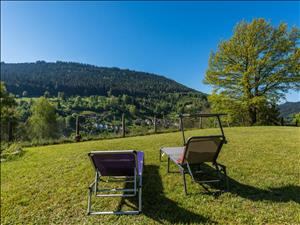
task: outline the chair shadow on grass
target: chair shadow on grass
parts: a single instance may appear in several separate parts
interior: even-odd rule
[[[229,188],[228,192],[253,201],[263,201],[282,202],[286,202],[293,201],[300,204],[300,186],[294,185],[288,185],[280,187],[269,187],[267,190],[241,183],[228,176]],[[202,167],[205,171],[210,172],[214,171],[212,167],[206,164],[205,163]],[[208,187],[220,190],[220,187],[215,183],[208,183]],[[209,194],[214,194],[217,192],[206,192]],[[219,192],[220,194],[223,192]]]
[[[163,188],[162,181],[161,177],[159,173],[159,167],[155,165],[147,165],[144,167],[143,182],[143,193],[142,197],[143,201],[142,208],[142,214],[158,222],[163,224],[167,222],[171,224],[185,224],[194,223],[198,224],[203,223],[213,223],[213,221],[199,214],[194,213],[178,205],[178,203],[166,197],[163,192]],[[136,205],[136,198],[123,198],[119,204],[118,209],[121,209],[122,205],[129,205],[125,202],[127,200],[131,203]]]

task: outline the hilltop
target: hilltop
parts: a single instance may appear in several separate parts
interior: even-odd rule
[[[162,94],[179,93],[186,93],[191,92],[203,95],[204,94],[165,77],[155,74],[125,69],[102,67],[95,66],[87,64],[68,62],[62,62],[58,61],[54,63],[52,62],[38,61],[34,63],[1,63],[1,78],[6,84],[8,91],[20,96],[26,94],[27,97],[37,97],[43,95],[46,90],[53,96],[57,96],[57,92],[64,92],[65,96],[72,96],[77,95],[81,96],[102,95],[100,96],[112,95],[116,96],[124,94],[131,96],[141,97],[152,96],[161,96]]]

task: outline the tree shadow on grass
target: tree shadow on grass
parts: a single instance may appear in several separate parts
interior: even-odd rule
[[[300,204],[300,186],[294,185],[288,185],[280,187],[269,187],[267,190],[241,183],[228,176],[229,188],[228,192],[253,201],[263,201],[282,202],[286,202],[293,201],[299,204]],[[203,165],[205,171],[209,173],[212,173],[214,169],[210,166],[206,164]],[[207,186],[215,189],[219,189],[221,187],[214,183],[208,183]]]
[[[163,188],[162,181],[161,177],[159,173],[159,167],[154,165],[148,165],[144,167],[143,181],[142,210],[142,214],[158,222],[163,224],[167,222],[171,224],[185,224],[194,223],[198,224],[205,223],[214,223],[210,219],[198,214],[192,212],[178,205],[178,203],[166,197],[163,192]],[[118,208],[122,208],[122,205],[127,204],[124,197],[120,203]],[[136,204],[136,199],[132,198],[125,198],[129,201],[134,204]]]

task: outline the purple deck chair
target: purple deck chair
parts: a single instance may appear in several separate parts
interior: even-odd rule
[[[95,171],[95,179],[93,183],[89,186],[88,199],[88,215],[107,214],[139,214],[142,210],[142,178],[144,159],[144,153],[140,151],[128,150],[117,150],[115,151],[93,151],[88,154],[91,161],[94,167]],[[97,197],[134,197],[138,195],[138,210],[134,211],[92,211],[91,206],[91,200],[93,193]],[[133,183],[132,188],[114,188],[110,189],[98,188],[101,186],[100,183],[104,177],[111,179],[114,181],[121,181],[127,183]]]

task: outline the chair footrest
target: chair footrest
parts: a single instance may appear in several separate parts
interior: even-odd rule
[[[135,194],[97,194],[96,197],[134,197],[137,195]]]
[[[115,188],[111,189],[97,189],[97,192],[133,192],[136,190],[132,189],[124,189],[118,188]]]
[[[195,180],[195,182],[200,183],[208,183],[219,182],[222,180],[217,179],[215,180]]]
[[[141,211],[103,211],[99,212],[89,212],[88,215],[133,215],[141,213]]]

